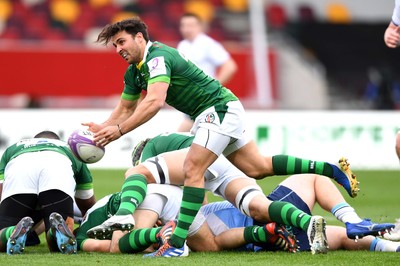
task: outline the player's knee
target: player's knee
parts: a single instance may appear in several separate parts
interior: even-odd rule
[[[254,204],[251,204],[254,198],[258,197],[259,196],[265,197],[265,196],[259,186],[246,186],[239,191],[236,196],[235,201],[236,206],[241,212],[247,216],[255,218],[257,218],[253,216],[259,216],[259,213],[258,208],[254,208]]]

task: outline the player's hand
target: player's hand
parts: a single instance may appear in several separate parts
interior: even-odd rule
[[[81,123],[81,125],[89,127],[88,128],[88,130],[94,133],[96,133],[100,131],[103,127],[102,125],[97,124],[93,122],[83,122],[85,123]]]
[[[385,32],[384,37],[385,44],[390,48],[396,48],[399,46],[400,42],[400,27],[388,27]]]
[[[94,135],[94,142],[99,146],[103,146],[103,147],[115,140],[121,137],[121,133],[119,131],[118,126],[114,126],[108,126],[102,129]]]

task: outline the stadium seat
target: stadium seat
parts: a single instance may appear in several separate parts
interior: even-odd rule
[[[1,0],[0,3],[0,21],[7,21],[8,19],[11,15],[13,11],[12,5],[10,1],[6,0]]]
[[[196,14],[201,17],[203,21],[209,23],[213,20],[214,16],[214,11],[215,13],[214,7],[210,1],[204,0],[190,0],[186,2],[185,3],[184,8],[185,12],[195,13]]]
[[[80,13],[80,6],[78,2],[74,0],[56,0],[51,2],[50,3],[50,13],[52,18],[56,21],[61,22],[67,25],[69,25],[76,21]]]
[[[223,4],[226,9],[231,12],[237,13],[246,12],[248,8],[248,1],[246,0],[223,0]]]
[[[268,22],[268,26],[274,29],[280,29],[286,26],[287,22],[287,14],[285,8],[281,5],[276,3],[272,3],[267,5],[265,10],[266,14],[266,18]]]
[[[316,20],[313,8],[311,6],[304,4],[300,5],[299,5],[297,10],[298,12],[298,18],[300,22],[304,23],[308,23],[315,22]]]
[[[350,12],[346,6],[340,3],[331,3],[327,5],[327,18],[328,22],[333,23],[349,23],[351,20]]]

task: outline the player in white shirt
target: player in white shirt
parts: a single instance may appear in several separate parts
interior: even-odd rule
[[[224,85],[228,82],[237,71],[237,65],[223,45],[209,36],[205,34],[205,25],[199,16],[193,13],[186,13],[181,17],[180,24],[180,32],[183,38],[183,40],[178,43],[177,49],[193,62],[208,75],[220,81]],[[194,122],[186,115],[184,120],[177,130],[183,132],[188,132]]]

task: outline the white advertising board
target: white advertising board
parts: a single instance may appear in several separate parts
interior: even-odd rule
[[[374,112],[370,111],[247,111],[246,122],[247,134],[255,139],[262,153],[266,155],[286,154],[314,160],[335,162],[342,156],[348,157],[352,167],[358,169],[400,169],[399,161],[394,150],[396,132],[400,121],[400,113],[385,111]],[[74,129],[84,128],[80,123],[93,121],[100,124],[107,118],[112,110],[84,109],[74,110],[44,109],[20,110],[2,109],[0,113],[0,155],[4,152],[5,148],[22,138],[30,137],[43,130],[51,130],[59,134],[66,141]],[[161,133],[175,131],[183,117],[181,113],[170,109],[165,109],[158,113],[152,120],[117,140],[106,146],[106,154],[100,162],[90,165],[90,168],[128,168],[131,164],[131,152],[135,144],[142,139]]]

